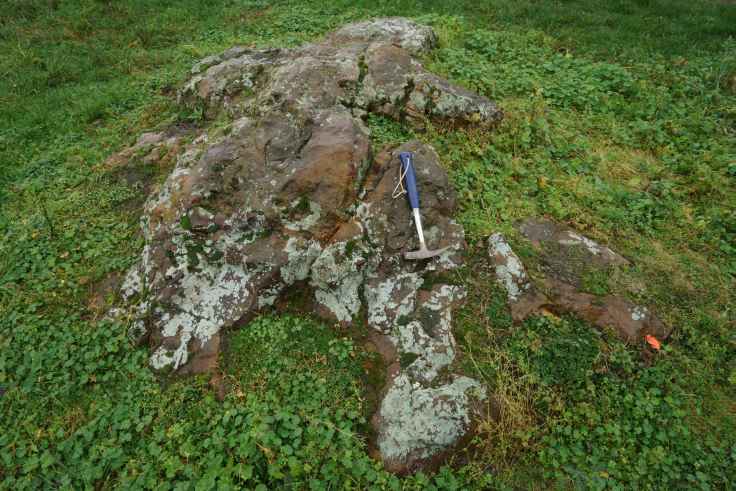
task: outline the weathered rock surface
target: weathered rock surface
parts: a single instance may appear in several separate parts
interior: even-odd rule
[[[615,267],[628,265],[629,261],[609,248],[594,241],[580,234],[572,229],[549,220],[530,219],[518,224],[518,230],[524,237],[530,241],[539,254],[546,274],[553,278],[579,287],[585,274],[595,270],[602,271]]]
[[[391,471],[401,473],[415,470],[431,462],[451,448],[466,434],[471,423],[467,408],[472,404],[471,395],[484,397],[480,384],[475,380],[462,376],[454,378],[451,382],[435,388],[427,387],[412,381],[409,376],[402,374],[393,379],[389,390],[375,419],[378,427],[378,441],[386,467]]]
[[[630,262],[607,247],[603,246],[571,229],[547,220],[528,220],[517,226],[520,232],[538,252],[544,277],[535,282],[531,280],[524,265],[501,234],[493,234],[488,241],[488,252],[496,274],[497,281],[506,290],[512,318],[518,322],[533,314],[546,310],[558,313],[572,313],[603,329],[613,328],[624,341],[633,342],[640,340],[648,333],[662,340],[669,336],[671,330],[649,309],[616,295],[599,296],[580,291],[582,275],[591,271],[607,271],[611,268],[626,265]]]
[[[528,276],[525,267],[518,256],[514,252],[502,234],[497,233],[490,236],[488,240],[488,248],[489,256],[494,267],[497,280],[506,291],[513,320],[518,322],[524,319],[529,315],[536,312],[542,307],[548,303],[547,297],[538,291]]]
[[[216,127],[199,130],[180,150],[175,167],[163,185],[147,201],[141,221],[145,244],[139,263],[129,271],[121,291],[133,320],[132,335],[151,344],[151,367],[184,373],[208,371],[216,365],[222,330],[250,318],[257,310],[274,305],[293,284],[312,289],[317,314],[343,325],[354,323],[365,308],[368,327],[389,358],[389,381],[375,419],[378,448],[388,467],[397,472],[408,472],[438,459],[469,431],[474,410],[471,401],[485,397],[478,382],[449,373],[457,351],[451,331],[451,309],[466,296],[462,288],[433,279],[431,288],[421,289],[427,279],[461,265],[465,246],[463,228],[452,219],[456,199],[435,150],[417,141],[382,150],[374,158],[363,116],[372,111],[414,124],[426,118],[449,124],[494,124],[502,115],[493,103],[425,71],[413,56],[433,49],[437,39],[432,29],[404,19],[381,19],[346,26],[317,43],[291,50],[235,48],[201,61],[180,93],[180,103],[203,108],[208,117],[225,113]],[[427,261],[404,261],[402,253],[418,246],[406,199],[392,197],[398,176],[398,151],[414,151],[426,238],[432,248],[450,246],[442,255]]]
[[[426,71],[413,56],[428,52],[436,46],[437,38],[432,29],[401,18],[390,18],[350,24],[327,36],[324,41],[289,50],[283,49],[255,50],[243,47],[235,47],[219,55],[208,57],[194,66],[191,78],[180,93],[180,102],[204,108],[209,116],[224,110],[236,117],[252,114],[261,114],[267,109],[307,114],[338,107],[350,109],[356,115],[373,112],[416,122],[424,118],[438,118],[446,122],[460,124],[494,124],[501,119],[502,113],[493,102]]]

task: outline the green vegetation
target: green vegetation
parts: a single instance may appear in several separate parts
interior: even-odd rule
[[[715,1],[442,1],[272,2],[264,0],[180,1],[9,0],[0,19],[0,323],[0,489],[145,487],[214,488],[428,488],[681,488],[724,489],[736,486],[736,339],[734,335],[736,295],[736,6]],[[418,133],[378,117],[368,120],[377,144],[416,136],[436,146],[457,188],[475,264],[457,278],[469,288],[470,301],[456,317],[465,370],[487,383],[502,407],[497,419],[485,421],[467,452],[434,475],[401,479],[384,474],[367,455],[364,357],[349,339],[315,322],[292,316],[261,318],[231,336],[223,366],[228,393],[221,403],[203,378],[176,379],[163,386],[146,367],[147,352],[126,339],[124,326],[101,320],[100,281],[131,266],[142,246],[136,223],[142,193],[107,157],[133,142],[141,132],[176,124],[197,124],[202,112],[181,112],[173,95],[195,60],[237,44],[295,46],[346,22],[376,15],[410,15],[435,26],[442,46],[425,61],[428,67],[499,102],[506,120],[493,132],[430,127]],[[543,317],[513,328],[502,295],[482,261],[484,236],[493,231],[511,232],[514,219],[541,214],[567,222],[630,258],[635,265],[622,275],[586,277],[584,287],[595,294],[623,293],[652,306],[676,330],[660,354],[624,344],[573,319]]]

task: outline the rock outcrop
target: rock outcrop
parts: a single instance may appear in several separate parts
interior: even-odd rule
[[[179,94],[180,103],[203,109],[209,117],[225,111],[232,116],[257,115],[273,110],[306,116],[328,109],[342,111],[346,109],[358,116],[370,111],[411,122],[421,122],[424,118],[439,119],[446,123],[488,125],[499,121],[503,115],[494,103],[425,70],[413,56],[429,52],[436,46],[437,38],[432,29],[400,18],[394,18],[350,24],[327,36],[324,41],[294,49],[254,50],[242,47],[233,48],[219,55],[209,57],[196,64],[192,70],[192,77]]]
[[[363,116],[372,112],[417,125],[427,118],[443,124],[493,125],[502,115],[492,102],[427,72],[413,56],[430,51],[437,42],[433,30],[404,19],[381,19],[346,26],[317,43],[290,50],[234,48],[199,62],[179,96],[181,104],[201,109],[208,118],[217,117],[217,125],[196,130],[188,144],[176,143],[180,150],[175,167],[163,185],[146,202],[141,222],[145,244],[139,263],[129,271],[121,291],[133,322],[132,334],[151,345],[151,367],[184,373],[207,371],[216,364],[222,330],[248,319],[261,309],[273,305],[292,286],[311,289],[318,314],[344,326],[354,323],[365,309],[368,327],[385,347],[389,371],[384,396],[374,420],[380,454],[389,469],[406,473],[437,460],[470,430],[474,401],[484,398],[484,389],[474,380],[450,373],[457,351],[451,331],[452,308],[464,298],[463,288],[439,281],[442,273],[461,265],[465,246],[463,228],[452,219],[456,198],[434,149],[417,141],[382,150],[374,157]],[[402,253],[418,246],[406,200],[392,198],[398,175],[397,151],[414,151],[425,229],[430,247],[450,247],[442,255],[427,261],[405,261]]]
[[[520,234],[528,240],[538,255],[540,277],[536,282],[531,280],[524,265],[502,234],[493,234],[488,241],[488,253],[495,270],[497,281],[506,291],[512,318],[518,322],[533,314],[546,310],[558,313],[572,313],[603,329],[613,328],[624,341],[631,342],[641,341],[646,335],[652,335],[659,339],[666,339],[671,331],[649,308],[639,305],[619,295],[597,295],[581,291],[585,274],[608,274],[612,268],[630,265],[629,261],[609,248],[598,243],[565,226],[546,220],[531,219],[520,223],[517,228]]]

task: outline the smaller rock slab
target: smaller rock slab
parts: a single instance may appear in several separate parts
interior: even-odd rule
[[[501,233],[492,234],[488,240],[488,255],[495,272],[497,281],[505,290],[513,320],[518,323],[531,315],[549,311],[559,314],[573,314],[603,329],[612,328],[626,342],[636,342],[649,333],[660,339],[666,339],[671,331],[651,310],[617,295],[598,296],[580,291],[581,273],[581,261],[585,261],[586,267],[605,268],[631,264],[627,260],[607,247],[601,245],[569,228],[548,221],[530,220],[518,227],[523,235],[528,238],[540,253],[546,275],[535,283],[529,276],[524,265]]]
[[[637,342],[647,335],[652,335],[661,340],[669,337],[671,331],[649,308],[636,304],[625,298],[617,295],[607,295],[600,297],[576,290],[574,286],[555,280],[547,280],[545,284],[552,300],[549,304],[549,308],[560,313],[572,313],[585,320],[603,329],[608,328],[613,328],[622,340],[632,343]]]

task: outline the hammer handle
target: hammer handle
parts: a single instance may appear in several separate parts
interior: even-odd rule
[[[416,180],[416,177],[413,164],[413,154],[410,152],[401,152],[399,156],[400,157],[402,174],[404,176],[404,180],[410,205],[412,209],[419,209],[419,197]]]

